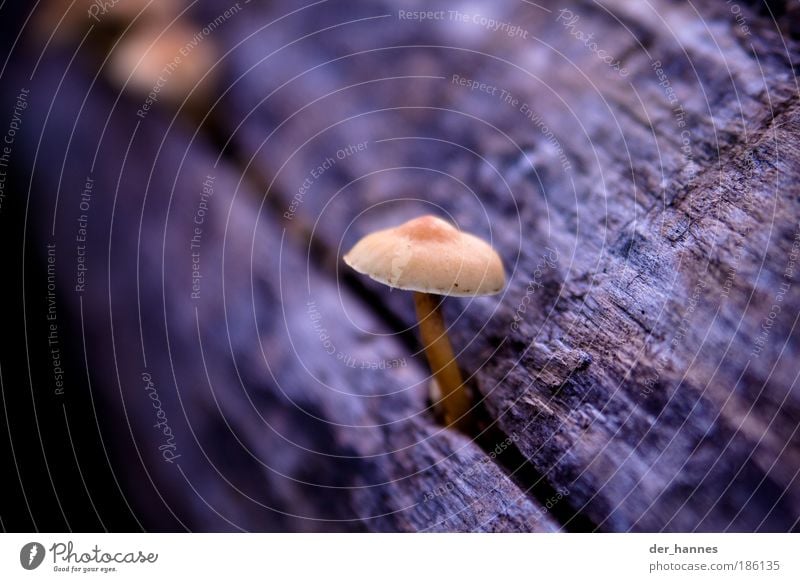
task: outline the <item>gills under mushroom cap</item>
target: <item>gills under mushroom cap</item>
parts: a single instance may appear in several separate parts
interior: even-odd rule
[[[448,222],[433,216],[422,216],[396,227],[376,232],[364,237],[344,257],[344,261],[355,270],[391,287],[421,292],[454,296],[467,296],[490,295],[499,293],[505,285],[505,274],[501,259],[488,243],[474,236],[460,231]]]

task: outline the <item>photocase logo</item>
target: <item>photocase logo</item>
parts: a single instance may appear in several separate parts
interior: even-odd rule
[[[23,568],[27,570],[32,570],[41,565],[45,557],[45,549],[42,544],[35,542],[29,542],[23,546],[20,552],[20,562]]]

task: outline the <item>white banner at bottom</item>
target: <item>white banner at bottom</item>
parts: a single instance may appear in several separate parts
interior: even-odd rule
[[[201,580],[219,578],[239,582],[253,580],[315,580],[351,582],[365,581],[454,580],[463,581],[575,579],[580,576],[628,581],[718,580],[799,581],[800,536],[793,534],[250,534],[4,534],[0,536],[0,580],[166,580],[170,576],[195,576]]]

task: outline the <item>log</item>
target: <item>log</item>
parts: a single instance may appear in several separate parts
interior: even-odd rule
[[[505,434],[519,435],[521,452],[552,487],[570,491],[567,524],[583,515],[596,529],[619,531],[786,531],[798,521],[797,370],[792,353],[796,350],[798,205],[798,145],[797,38],[785,13],[778,22],[742,6],[743,22],[718,3],[700,3],[700,15],[690,6],[660,3],[649,9],[608,1],[538,9],[523,5],[498,12],[527,30],[533,42],[460,29],[450,21],[406,22],[399,18],[400,4],[389,2],[348,14],[322,10],[289,16],[280,33],[263,26],[290,7],[272,3],[262,17],[238,21],[220,36],[230,45],[233,68],[217,112],[248,171],[262,179],[269,200],[293,230],[321,252],[328,269],[372,301],[388,306],[400,330],[414,323],[411,305],[377,286],[339,273],[340,255],[364,234],[424,212],[440,213],[493,241],[513,273],[507,292],[498,298],[447,302],[453,333],[489,414]],[[303,192],[309,173],[344,149],[344,158]],[[619,56],[609,67],[580,38],[593,32],[605,53]],[[370,35],[354,20],[385,15],[370,21]],[[346,153],[353,144],[366,144],[357,154]]]
[[[109,443],[124,497],[145,529],[288,531],[556,531],[548,510],[527,497],[489,454],[463,436],[438,426],[427,404],[427,385],[420,358],[411,358],[392,336],[364,341],[348,319],[380,331],[381,323],[349,292],[337,293],[335,282],[322,276],[269,213],[258,207],[255,196],[228,163],[217,160],[207,139],[194,138],[173,119],[154,111],[145,120],[137,116],[135,98],[116,99],[106,86],[94,86],[85,66],[71,69],[63,56],[47,54],[31,82],[26,134],[17,149],[36,185],[29,191],[35,216],[32,242],[44,262],[53,258],[60,315],[82,331],[75,356],[86,361],[97,397],[101,437]],[[40,408],[68,406],[76,384],[45,396]],[[8,77],[22,83],[32,61],[22,61]],[[63,167],[36,166],[37,150]],[[54,99],[60,104],[58,116],[46,116]],[[78,271],[78,248],[87,271]],[[77,410],[66,423],[84,418]],[[61,73],[69,70],[67,82],[59,83]],[[505,437],[491,446],[506,448]]]
[[[800,519],[797,370],[800,249],[798,42],[794,2],[742,3],[737,13],[721,2],[635,4],[621,0],[523,3],[444,3],[431,18],[419,20],[423,2],[320,3],[304,7],[288,2],[232,4],[208,0],[186,14],[218,52],[216,93],[202,106],[161,104],[139,117],[143,96],[112,83],[105,67],[109,32],[99,26],[63,45],[32,36],[18,47],[2,75],[11,87],[30,86],[32,100],[14,152],[19,169],[13,185],[31,199],[30,230],[20,234],[43,273],[55,244],[59,312],[74,340],[70,357],[87,371],[98,412],[84,408],[77,371],[63,394],[40,390],[34,403],[52,418],[99,424],[84,438],[107,441],[115,485],[143,529],[319,531],[791,531]],[[347,271],[340,256],[364,234],[425,213],[438,214],[491,241],[509,269],[509,286],[499,297],[444,301],[457,358],[477,395],[475,432],[464,435],[438,425],[427,397],[428,374],[417,338],[412,299]],[[88,176],[93,180],[85,289],[76,290],[75,235]],[[57,435],[42,450],[58,450]]]

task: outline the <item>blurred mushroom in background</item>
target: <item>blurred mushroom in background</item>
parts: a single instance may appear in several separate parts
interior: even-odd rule
[[[138,113],[142,117],[158,103],[167,103],[175,107],[187,107],[190,113],[196,113],[199,105],[207,103],[213,80],[208,73],[218,58],[213,42],[203,30],[192,22],[184,10],[185,4],[178,0],[76,0],[69,4],[54,0],[48,0],[43,8],[36,12],[35,25],[38,42],[62,47],[71,43],[78,49],[78,43],[99,66],[105,61],[105,77],[117,91],[122,91],[143,101]]]
[[[191,107],[208,102],[213,81],[211,70],[217,60],[217,51],[212,41],[191,25],[180,19],[172,22],[163,23],[156,21],[145,23],[136,27],[121,37],[118,45],[113,49],[107,69],[109,79],[117,89],[131,91],[144,99],[143,112],[149,110],[156,102],[163,101],[180,107],[185,104]]]
[[[61,42],[84,35],[91,27],[99,27],[112,34],[118,34],[133,22],[140,22],[149,20],[168,21],[176,17],[182,7],[178,0],[74,0],[70,2],[59,0],[46,0],[41,8],[35,12],[34,26],[39,37],[45,39],[52,37],[57,42]]]

